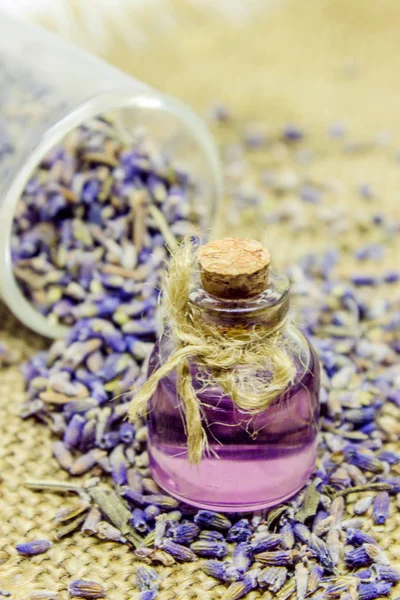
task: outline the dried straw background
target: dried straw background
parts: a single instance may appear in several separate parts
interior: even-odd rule
[[[272,130],[291,120],[310,132],[318,159],[302,169],[301,174],[322,182],[335,178],[343,183],[343,193],[331,199],[356,223],[342,239],[342,245],[351,248],[364,236],[363,223],[368,212],[382,210],[399,218],[400,165],[392,158],[397,145],[400,149],[400,114],[397,103],[400,97],[399,6],[395,0],[381,0],[367,3],[363,0],[289,0],[285,2],[253,2],[241,19],[230,17],[216,8],[216,1],[206,8],[183,1],[146,4],[143,10],[131,1],[120,11],[95,3],[66,2],[65,19],[38,16],[41,22],[100,54],[136,77],[186,101],[203,115],[214,100],[227,103],[235,118],[235,130],[239,133],[245,121],[263,120]],[[0,371],[0,548],[6,547],[13,557],[0,571],[0,589],[12,591],[14,600],[25,600],[32,591],[40,589],[58,590],[60,599],[67,599],[66,585],[70,579],[85,577],[100,581],[107,586],[109,600],[122,600],[135,598],[134,560],[125,547],[84,538],[78,534],[56,545],[45,555],[28,560],[17,557],[14,548],[17,541],[51,535],[53,528],[51,517],[66,500],[51,494],[34,494],[21,485],[28,478],[66,478],[51,457],[50,437],[46,429],[31,422],[21,422],[17,415],[23,396],[22,380],[16,368]],[[317,234],[312,225],[313,216],[311,208],[305,217],[311,224],[294,238],[289,225],[264,230],[257,224],[256,214],[248,213],[243,223],[237,223],[235,233],[267,238],[278,263],[293,258],[306,248],[314,250],[327,243],[328,232],[322,226]],[[159,600],[222,599],[225,588],[203,574],[195,564],[164,570],[164,581]],[[337,118],[349,125],[354,141],[368,142],[384,129],[393,135],[388,147],[354,155],[345,155],[327,140],[326,127]],[[1,339],[28,355],[44,346],[45,342],[18,325],[6,309],[1,309]],[[391,557],[400,565],[400,515],[393,506],[390,521],[384,530],[374,532]],[[272,164],[278,168],[295,168],[284,154],[249,159],[249,180],[255,181],[261,167]],[[364,180],[377,190],[377,199],[370,207],[358,198],[355,189]],[[397,241],[386,259],[398,266],[400,246]],[[100,29],[88,30],[86,18],[91,13]],[[221,143],[236,135],[216,132]],[[270,598],[253,591],[247,599]],[[352,267],[350,257],[341,267],[344,272]]]

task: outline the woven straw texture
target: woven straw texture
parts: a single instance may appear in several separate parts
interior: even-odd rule
[[[203,112],[216,99],[227,102],[237,118],[238,128],[245,119],[262,118],[272,126],[291,121],[299,123],[312,133],[320,158],[311,166],[313,178],[337,177],[350,190],[365,179],[378,190],[378,204],[368,209],[350,192],[342,194],[336,202],[342,203],[344,212],[358,212],[361,223],[366,211],[384,210],[398,218],[400,210],[397,198],[400,179],[400,169],[393,156],[396,141],[400,142],[400,119],[397,102],[400,95],[398,38],[400,15],[396,0],[384,0],[366,5],[364,0],[312,0],[287,3],[280,9],[276,3],[253,19],[247,16],[241,25],[215,12],[210,14],[197,10],[185,2],[171,4],[168,9],[173,17],[170,33],[160,35],[161,14],[134,16],[128,12],[120,24],[115,16],[111,28],[115,43],[108,42],[105,57],[144,80],[187,101]],[[10,552],[10,560],[0,568],[0,590],[11,590],[13,600],[24,600],[35,590],[58,591],[60,599],[67,599],[66,586],[71,579],[86,578],[101,582],[107,589],[108,600],[133,599],[136,593],[134,561],[128,548],[75,534],[53,545],[47,554],[29,559],[17,557],[14,544],[24,540],[52,536],[54,513],[72,500],[55,494],[30,492],[22,484],[28,479],[68,479],[51,456],[51,436],[46,428],[30,420],[21,422],[17,414],[24,397],[22,378],[16,366],[0,370],[0,547]],[[225,587],[203,573],[196,563],[162,569],[163,580],[159,600],[216,600],[224,597]],[[336,118],[345,120],[363,143],[385,128],[393,133],[390,161],[385,150],[344,156],[331,148],[326,140],[326,126]],[[311,244],[310,231],[304,230],[292,244],[290,227],[273,228],[266,235],[248,214],[242,222],[237,224],[235,234],[253,233],[257,238],[268,237],[270,247],[279,247],[278,264],[290,260]],[[46,342],[20,326],[5,308],[0,308],[1,340],[25,357],[46,346]],[[386,527],[366,527],[387,551],[388,557],[400,566],[400,516],[394,500]],[[141,24],[151,43],[130,47],[126,33],[127,23]],[[322,228],[319,237],[312,232],[312,251],[327,242]],[[388,265],[397,263],[400,250],[398,243],[387,256]],[[269,598],[270,593],[251,592],[246,599]],[[348,243],[350,248],[360,242],[350,231]],[[266,166],[260,161],[252,165],[255,172]],[[342,268],[344,275],[351,266],[351,258]],[[392,591],[392,599],[400,595],[398,587]],[[79,18],[79,10],[72,6],[74,18]],[[118,26],[124,29],[124,36],[118,37]],[[348,497],[348,509],[356,498]],[[284,156],[278,159],[286,166]]]

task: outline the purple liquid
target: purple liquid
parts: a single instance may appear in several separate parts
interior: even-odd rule
[[[199,465],[191,465],[187,457],[186,436],[179,406],[180,402],[176,392],[176,378],[174,373],[163,379],[151,401],[148,420],[150,464],[153,476],[159,485],[173,496],[199,507],[229,512],[255,510],[276,504],[290,497],[306,483],[313,470],[316,456],[319,409],[318,395],[319,387],[319,367],[312,350],[308,370],[299,367],[298,379],[285,396],[278,399],[263,412],[254,417],[242,413],[235,407],[230,399],[215,390],[208,390],[199,394],[204,407],[204,423],[212,453],[204,457]],[[157,344],[150,363],[150,370],[156,367],[159,359]]]

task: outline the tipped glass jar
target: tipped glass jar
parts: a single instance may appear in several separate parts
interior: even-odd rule
[[[204,123],[184,104],[160,93],[58,37],[27,23],[0,13],[0,296],[19,319],[30,328],[46,336],[55,338],[64,335],[70,325],[83,316],[96,316],[96,309],[74,316],[67,311],[94,292],[79,278],[78,262],[84,253],[91,260],[83,265],[90,274],[101,262],[119,266],[118,257],[125,228],[128,243],[132,242],[133,234],[123,221],[129,208],[126,192],[142,192],[151,196],[153,186],[161,185],[164,196],[169,196],[169,212],[173,211],[181,195],[186,197],[186,213],[202,232],[210,229],[221,192],[221,175],[216,148]],[[134,249],[127,243],[130,264],[135,253],[151,254],[151,244],[146,244],[147,230],[139,233],[145,242],[139,246],[133,238]],[[145,132],[146,151],[136,133],[138,129]],[[160,208],[159,192],[155,192],[150,202]],[[98,259],[96,252],[102,252],[102,246],[112,256]],[[95,291],[103,285],[102,280],[93,282]],[[96,231],[87,231],[87,224],[99,226]],[[153,218],[141,210],[142,221]],[[162,223],[167,220],[166,211],[161,210]],[[139,255],[138,266],[148,263]],[[152,223],[152,233],[158,233],[157,224]],[[187,195],[188,181],[195,183]],[[115,225],[114,238],[110,232],[111,225]]]
[[[176,369],[161,380],[148,405],[149,451],[152,474],[159,485],[173,496],[199,507],[223,511],[247,511],[261,509],[281,502],[291,496],[305,484],[313,471],[316,457],[319,411],[319,367],[315,352],[305,337],[288,319],[289,303],[289,282],[285,276],[275,273],[269,274],[268,283],[253,270],[254,260],[241,262],[237,255],[228,257],[223,242],[219,250],[225,272],[213,265],[209,270],[201,268],[201,280],[197,277],[189,298],[189,311],[227,337],[234,331],[271,330],[279,333],[274,339],[286,352],[295,370],[291,384],[264,409],[257,413],[238,407],[221,387],[205,385],[204,369],[191,359],[189,371],[192,385],[196,393],[201,410],[202,423],[207,436],[208,450],[204,452],[200,464],[191,464],[188,458],[187,430],[184,418],[184,405],[177,389],[178,382]],[[168,328],[155,347],[149,363],[149,375],[165,364],[176,349],[176,343]],[[239,378],[252,387],[272,380],[271,365],[266,361],[264,369],[238,364],[233,368]],[[213,246],[213,261],[217,256],[214,242],[203,247]]]

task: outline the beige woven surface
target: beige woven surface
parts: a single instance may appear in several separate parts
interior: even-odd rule
[[[240,122],[246,119],[263,118],[272,128],[292,119],[313,133],[313,148],[319,152],[319,160],[307,167],[309,175],[319,180],[336,178],[345,185],[345,193],[332,198],[332,204],[340,203],[347,214],[356,214],[360,223],[367,212],[383,210],[399,216],[398,192],[400,181],[400,167],[393,158],[400,129],[398,102],[400,95],[398,36],[400,29],[400,14],[396,0],[384,0],[366,5],[364,0],[315,0],[304,3],[300,0],[288,3],[282,13],[276,9],[252,22],[248,21],[241,28],[222,17],[198,12],[185,3],[174,3],[171,10],[176,17],[175,28],[168,36],[156,37],[158,15],[154,12],[139,21],[148,32],[151,44],[135,50],[117,38],[108,58],[142,79],[188,101],[202,113],[215,98],[227,102]],[[15,544],[22,540],[52,535],[54,514],[69,499],[54,494],[30,492],[22,486],[28,478],[66,478],[51,457],[49,430],[31,421],[20,421],[17,411],[23,400],[23,383],[16,367],[0,371],[0,547],[8,550],[12,558],[0,568],[0,589],[13,591],[13,600],[25,600],[32,591],[42,589],[59,591],[61,600],[67,598],[66,585],[73,578],[91,578],[106,585],[109,600],[125,600],[135,597],[134,561],[127,547],[93,540],[77,534],[54,545],[47,554],[30,559],[16,557]],[[222,599],[225,588],[203,574],[196,563],[164,569],[160,600]],[[290,259],[308,245],[313,250],[326,243],[326,232],[322,227],[319,239],[309,226],[293,240],[290,225],[262,231],[251,215],[246,215],[246,226],[236,226],[235,233],[252,230],[258,237],[267,236],[271,247],[279,248],[278,263]],[[382,129],[391,129],[394,137],[389,147],[365,154],[345,155],[326,141],[326,126],[336,118],[343,118],[362,141],[372,138]],[[27,355],[43,347],[44,342],[17,324],[5,308],[0,312],[0,338]],[[374,534],[393,560],[400,566],[400,515],[394,501],[386,527],[373,527]],[[369,207],[357,199],[356,185],[366,180],[378,189],[378,200]],[[284,155],[250,159],[250,173],[257,173],[269,163],[292,167]],[[346,242],[351,247],[363,236],[362,227],[354,227],[349,230]],[[399,243],[388,254],[388,265],[398,263]],[[252,591],[247,600],[270,597]],[[341,266],[344,274],[351,264],[350,260]],[[127,13],[121,27],[134,17]],[[306,221],[316,218],[309,210]],[[399,590],[392,593],[392,599],[400,595]],[[119,24],[113,22],[113,30],[117,31]]]

